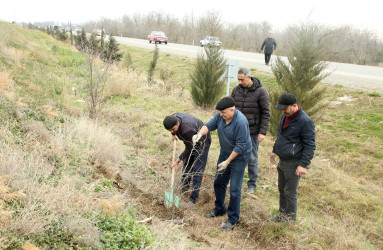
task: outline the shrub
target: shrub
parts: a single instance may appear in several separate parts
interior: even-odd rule
[[[101,239],[104,249],[142,249],[149,245],[153,240],[151,235],[149,231],[143,226],[137,223],[131,215],[127,214],[119,214],[115,216],[106,215],[101,217],[98,223],[98,226],[102,232]]]

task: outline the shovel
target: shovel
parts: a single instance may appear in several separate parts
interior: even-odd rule
[[[173,190],[174,188],[175,168],[172,168],[171,184],[169,193],[165,192],[165,200],[164,204],[166,208],[170,208],[170,207],[174,206],[178,208],[179,204],[179,198],[178,196],[174,196]],[[174,139],[173,146],[173,151],[172,164],[176,163],[175,162],[176,146],[176,142]]]

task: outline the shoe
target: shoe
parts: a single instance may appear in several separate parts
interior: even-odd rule
[[[189,200],[188,203],[192,205],[196,204],[197,202],[198,201]]]
[[[276,216],[268,219],[270,220],[270,221],[278,223],[280,222],[284,222],[293,224],[295,223],[295,219],[293,217],[279,214]]]
[[[205,215],[205,217],[210,218],[219,217],[217,216],[222,216],[226,213],[215,213],[215,211],[212,211],[208,213]]]
[[[229,222],[227,222],[221,226],[221,230],[224,231],[228,231],[233,230],[234,226],[234,225]]]
[[[282,222],[281,216],[280,218],[278,214],[277,216],[269,218],[270,221],[275,222]]]
[[[255,192],[255,188],[253,187],[248,187],[248,190],[247,188],[246,193],[251,194],[253,194]]]

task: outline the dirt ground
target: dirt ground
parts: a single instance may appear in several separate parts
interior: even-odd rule
[[[124,179],[120,176],[115,177],[115,185],[124,192],[127,192],[130,198],[130,202],[139,212],[139,216],[138,220],[149,220],[144,224],[153,232],[162,239],[169,239],[165,248],[174,249],[266,249],[274,249],[275,246],[266,246],[264,240],[259,241],[257,235],[262,227],[271,222],[267,220],[268,212],[260,210],[260,206],[256,206],[262,201],[255,195],[246,195],[243,185],[242,200],[246,205],[241,205],[241,216],[240,221],[231,232],[223,232],[220,230],[221,224],[227,221],[227,215],[222,216],[210,219],[203,216],[213,209],[215,197],[213,187],[214,176],[211,174],[205,174],[205,179],[202,184],[199,201],[194,205],[188,205],[189,193],[179,194],[178,190],[174,191],[181,197],[179,208],[173,208],[166,209],[164,205],[164,192],[158,191],[158,184],[150,181],[142,176],[138,173],[128,172],[124,172]],[[226,199],[228,205],[229,197],[229,190],[227,190]]]

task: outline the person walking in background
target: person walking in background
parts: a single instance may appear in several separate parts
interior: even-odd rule
[[[232,230],[234,226],[239,220],[241,196],[241,190],[245,169],[250,156],[252,147],[248,122],[245,116],[239,110],[235,108],[235,103],[233,97],[225,97],[217,103],[216,108],[218,111],[212,119],[204,125],[201,129],[193,138],[193,142],[197,142],[210,131],[218,130],[218,134],[220,145],[220,153],[217,164],[217,170],[214,181],[215,201],[215,209],[204,216],[211,218],[224,215],[226,212],[225,199],[227,187],[230,180],[230,199],[227,211],[228,219],[226,223],[221,226],[221,231],[227,231]]]
[[[277,44],[274,38],[273,39],[273,34],[270,32],[268,36],[264,41],[262,44],[260,51],[261,51],[264,49],[265,60],[265,64],[268,65],[270,65],[269,64],[273,50],[275,50],[277,46]]]
[[[191,115],[184,113],[176,113],[170,116],[166,116],[163,122],[164,127],[173,135],[173,140],[179,139],[184,142],[185,148],[171,168],[176,168],[181,161],[183,162],[182,175],[181,182],[182,180],[182,193],[187,192],[192,186],[192,190],[190,196],[189,204],[194,204],[198,201],[201,183],[206,165],[211,141],[210,133],[207,133],[197,144],[193,145],[192,138],[204,124],[201,120]]]
[[[269,220],[276,222],[287,221],[294,222],[296,219],[297,208],[298,186],[300,177],[306,173],[308,165],[310,165],[316,147],[315,142],[315,127],[313,122],[297,103],[297,99],[293,94],[285,93],[279,97],[278,103],[275,107],[280,110],[283,114],[279,123],[277,139],[276,139],[270,159],[271,164],[276,164],[276,156],[279,155],[279,162],[277,168],[278,173],[279,205],[279,214]]]
[[[266,89],[262,85],[260,80],[251,76],[251,72],[247,69],[242,68],[238,72],[238,80],[239,84],[232,90],[231,96],[235,102],[235,107],[244,114],[248,121],[250,131],[250,135],[252,143],[252,149],[251,156],[248,163],[248,174],[249,180],[247,183],[247,191],[245,192],[253,194],[257,186],[258,172],[258,151],[259,143],[264,140],[267,132],[270,118],[269,99],[269,95]]]

